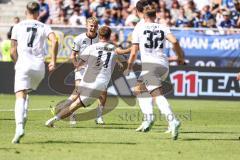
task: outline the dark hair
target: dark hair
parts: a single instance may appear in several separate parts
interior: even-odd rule
[[[156,17],[156,10],[154,6],[152,5],[148,5],[144,7],[144,11],[143,11],[146,16],[149,17]]]
[[[149,4],[148,0],[141,0],[136,3],[136,7],[137,11],[142,13],[144,11],[144,7],[148,5]]]
[[[98,36],[108,40],[110,38],[112,30],[111,32],[111,30],[108,26],[104,26],[100,28],[99,29],[98,34],[100,35]]]
[[[40,5],[36,2],[29,2],[26,7],[28,12],[31,14],[39,13],[40,9]]]

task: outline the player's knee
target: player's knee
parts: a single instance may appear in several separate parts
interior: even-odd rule
[[[157,88],[150,92],[150,94],[154,97],[158,96],[163,95],[162,88],[163,87],[158,87],[160,88]]]
[[[134,88],[134,94],[137,96],[142,93],[145,92],[147,92],[148,91],[144,83],[140,82],[142,83],[137,83],[137,84]]]

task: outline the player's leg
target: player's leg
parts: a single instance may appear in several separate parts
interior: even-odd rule
[[[151,93],[152,96],[155,97],[156,103],[159,108],[161,111],[161,113],[165,115],[167,121],[168,121],[170,129],[171,129],[173,139],[176,140],[178,137],[178,130],[180,126],[180,123],[175,116],[172,110],[170,105],[165,97],[163,96],[161,86],[160,88],[154,89]]]
[[[95,124],[104,124],[103,117],[102,118],[103,109],[104,109],[107,97],[107,90],[105,91],[103,91],[100,96],[99,99],[99,103],[97,109],[97,117],[95,122],[97,123]]]
[[[27,93],[29,89],[31,89],[35,90],[38,86],[42,79],[43,79],[45,72],[44,65],[42,68],[42,66],[38,69],[40,70],[33,70],[25,68],[24,70],[16,70],[15,75],[15,80],[14,89],[16,96],[15,111],[16,131],[15,135],[12,141],[12,143],[19,143],[21,138],[24,134],[24,128],[26,124],[27,116],[28,102],[28,98],[29,100]]]
[[[83,106],[83,104],[81,102],[80,98],[78,98],[68,106],[64,107],[66,108],[61,109],[59,113],[55,116],[47,121],[46,121],[45,125],[48,127],[53,127],[55,122],[59,120],[63,119],[70,116],[71,114],[79,108]]]
[[[79,85],[81,81],[80,79],[76,80],[75,81],[75,88],[71,96],[68,98],[69,102],[72,102],[70,104],[78,98],[79,94],[78,95],[79,91],[78,92],[79,88]],[[71,126],[72,126],[76,125],[77,121],[76,120],[76,114],[74,111],[70,116],[70,121],[69,122]]]
[[[80,80],[76,80],[75,83],[75,87],[71,95],[64,101],[58,104],[57,105],[54,109],[53,113],[55,114],[59,113],[62,109],[68,106],[72,103],[77,99],[79,94],[78,94],[77,90],[78,92],[78,86],[80,82]]]
[[[144,116],[144,118],[142,124],[135,130],[142,132],[140,131],[146,132],[150,130],[152,126],[154,121],[153,108],[153,103],[152,96],[148,93],[145,85],[140,81],[138,81],[137,84],[134,89],[135,94],[139,103],[140,108]]]
[[[149,72],[143,78],[147,88],[150,93],[155,99],[157,105],[162,114],[165,115],[167,121],[172,133],[172,137],[174,140],[178,138],[178,130],[180,126],[180,123],[176,118],[173,112],[172,111],[171,107],[167,100],[164,96],[162,88],[163,83],[162,83],[166,78],[168,76],[169,68],[166,66],[159,64],[153,64],[149,65],[149,64],[144,66],[144,70],[146,70]]]
[[[29,99],[29,95],[27,94],[25,99],[24,108],[24,126],[23,127],[25,128],[27,122],[28,116],[28,111]]]
[[[54,127],[54,124],[55,122],[68,117],[74,112],[81,107],[84,107],[89,106],[94,103],[94,102],[96,99],[97,98],[93,98],[85,96],[81,96],[79,95],[77,99],[70,105],[64,108],[55,116],[47,121],[46,121],[45,125],[48,127]]]
[[[22,91],[17,91],[15,95],[16,95],[15,108],[15,120],[16,124],[15,135],[12,141],[12,143],[19,143],[21,138],[24,136],[24,113],[25,109],[24,107],[26,99],[27,94],[26,90],[20,90]]]

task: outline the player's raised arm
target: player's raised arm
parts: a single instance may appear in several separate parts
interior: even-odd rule
[[[167,40],[173,44],[173,49],[177,55],[179,64],[184,64],[184,53],[178,42],[176,38],[173,34],[169,33],[169,35],[168,33],[166,37],[167,39]]]
[[[126,49],[122,49],[119,47],[115,49],[115,52],[119,55],[125,54],[129,54],[131,51],[131,47],[130,47]]]
[[[18,57],[17,50],[17,41],[12,39],[11,42],[11,57],[14,63],[16,63]]]
[[[56,66],[56,62],[58,50],[58,42],[56,36],[54,32],[52,32],[48,35],[48,39],[50,40],[52,48],[52,52],[51,61],[48,66],[49,70],[50,71],[54,70]]]

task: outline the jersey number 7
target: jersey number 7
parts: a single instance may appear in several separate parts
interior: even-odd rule
[[[37,32],[37,28],[29,27],[27,27],[27,32],[31,32],[30,40],[28,41],[27,46],[29,47],[33,47],[33,42],[35,38]]]

